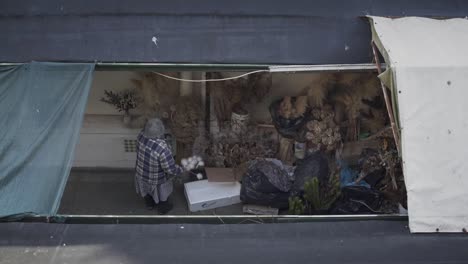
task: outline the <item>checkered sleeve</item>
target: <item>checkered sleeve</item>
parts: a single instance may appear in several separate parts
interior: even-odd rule
[[[167,148],[163,148],[159,156],[160,165],[167,174],[175,175],[179,175],[183,172],[182,168],[176,164],[171,151]]]

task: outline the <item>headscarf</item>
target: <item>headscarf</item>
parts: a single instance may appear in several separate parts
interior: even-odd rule
[[[147,121],[144,128],[143,135],[148,138],[156,139],[160,139],[164,138],[165,130],[164,124],[163,123],[160,119],[156,118]]]

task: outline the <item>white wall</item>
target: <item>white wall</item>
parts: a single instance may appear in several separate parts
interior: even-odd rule
[[[135,87],[131,81],[132,78],[137,78],[136,72],[126,71],[95,71],[94,76],[91,88],[85,113],[88,115],[122,115],[114,107],[108,104],[101,102],[100,98],[104,97],[104,90],[121,91]]]
[[[129,129],[123,126],[122,120],[123,116],[112,106],[102,102],[100,100],[104,95],[104,90],[122,91],[133,87],[131,79],[137,77],[136,72],[124,71],[96,71],[94,76],[85,112],[85,115],[82,127],[80,131],[80,138],[75,152],[74,167],[103,167],[130,168],[134,166],[135,162],[135,153],[126,153],[123,144],[124,139],[135,139],[140,129]]]
[[[140,130],[125,128],[122,124],[122,117],[118,115],[86,115],[80,133],[79,143],[76,147],[75,154],[75,158],[73,164],[74,167],[99,167],[122,168],[132,168],[135,164],[136,153],[132,152],[125,152],[124,140],[127,139],[131,140],[136,138]]]

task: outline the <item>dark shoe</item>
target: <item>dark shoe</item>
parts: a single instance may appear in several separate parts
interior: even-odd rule
[[[169,212],[173,209],[173,204],[167,201],[165,202],[158,202],[160,203],[156,205],[157,211],[158,209],[159,214],[163,215],[168,213]]]
[[[146,195],[144,198],[145,201],[145,205],[148,210],[150,210],[154,209],[155,205],[155,203],[153,199],[150,195]]]

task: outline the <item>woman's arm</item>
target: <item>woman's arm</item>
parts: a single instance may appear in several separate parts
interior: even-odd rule
[[[160,164],[164,171],[168,174],[174,175],[178,175],[182,173],[183,169],[175,163],[175,161],[172,155],[172,153],[168,148],[164,148],[160,154],[159,157]]]

